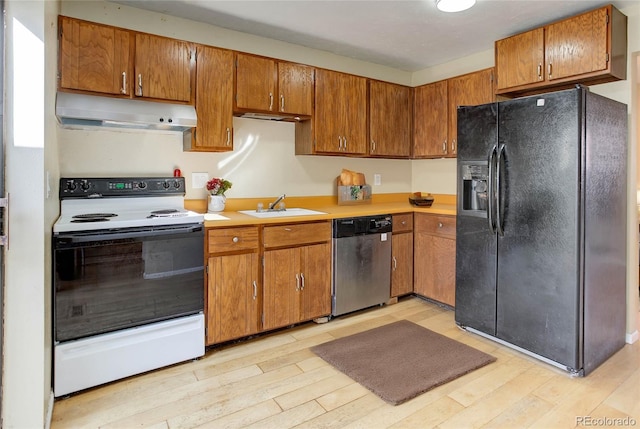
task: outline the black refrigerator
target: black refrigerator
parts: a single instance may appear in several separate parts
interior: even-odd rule
[[[458,128],[455,321],[463,328],[513,347],[576,375],[586,375],[624,346],[626,310],[626,210],[627,110],[626,105],[592,93],[584,86],[573,89],[476,106],[458,107]]]

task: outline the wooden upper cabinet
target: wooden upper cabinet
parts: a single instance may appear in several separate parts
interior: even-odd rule
[[[591,12],[579,15],[557,23],[549,25],[545,28],[546,36],[545,54],[547,62],[547,77],[549,81],[607,69],[607,40],[608,12],[607,8],[601,8]]]
[[[197,126],[189,146],[184,150],[207,151],[233,151],[233,113],[232,109],[233,103],[233,52],[229,50],[199,45],[197,49],[196,84],[196,93],[195,104],[197,115]]]
[[[263,112],[284,113],[310,117],[313,111],[314,67],[286,62],[281,62],[274,59],[247,54],[237,53],[236,62],[236,90],[235,109],[240,112]]]
[[[366,93],[367,85],[366,78],[327,70],[316,70],[315,116],[315,153],[355,154],[367,154],[367,122]]]
[[[524,95],[565,88],[578,84],[596,84],[626,79],[627,61],[627,17],[610,4],[521,34],[495,42],[496,69],[497,79],[496,94]]]
[[[311,117],[313,115],[315,70],[313,67],[304,65],[286,62],[278,62],[278,111],[282,113],[289,113],[298,115]]]
[[[238,53],[236,59],[236,108],[257,111],[266,111],[273,112],[277,111],[276,91],[277,73],[277,67],[276,60],[247,54]]]
[[[195,50],[192,44],[187,42],[148,34],[135,33],[135,72],[134,93],[135,97],[150,98],[184,102],[191,102],[192,63],[195,57]]]
[[[495,43],[496,67],[497,78],[496,87],[497,90],[531,84],[543,81],[546,68],[544,57],[544,28],[539,28],[500,40]]]
[[[446,156],[448,152],[448,143],[447,139],[448,125],[448,82],[445,80],[420,86],[415,88],[414,99],[414,134],[413,157],[418,158],[441,157]]]
[[[448,121],[448,154],[455,157],[457,153],[457,110],[458,106],[470,106],[483,104],[495,101],[494,86],[494,68],[486,69],[452,78],[448,82],[448,104],[449,108]]]
[[[411,88],[404,86],[379,81],[369,80],[369,130],[370,136],[369,155],[374,156],[397,157],[409,157],[411,153]]]
[[[130,41],[132,37],[130,31],[61,16],[59,16],[59,36],[60,40],[59,61],[59,89],[79,90],[112,95],[129,95],[132,65]]]

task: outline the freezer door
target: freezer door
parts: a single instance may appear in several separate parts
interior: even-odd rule
[[[488,204],[492,197],[489,189],[489,167],[492,150],[497,144],[497,103],[478,106],[458,108],[457,205],[456,230],[456,275],[455,320],[459,325],[473,328],[491,335],[495,335],[496,317],[496,284],[497,240],[494,228],[489,222],[495,219],[494,212],[490,217],[490,209],[496,210]],[[487,185],[485,190],[478,190],[478,186]],[[483,177],[488,179],[482,184]],[[492,162],[495,166],[495,155]]]
[[[584,90],[576,89],[499,103],[498,115],[499,165],[500,225],[498,229],[497,312],[496,337],[576,370],[581,367],[580,293],[580,229],[579,206],[581,167],[581,101]]]

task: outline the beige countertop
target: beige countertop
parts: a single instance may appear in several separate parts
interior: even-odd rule
[[[434,202],[430,208],[412,206],[407,200],[411,193],[402,194],[388,194],[374,195],[371,203],[346,205],[338,205],[336,196],[306,197],[286,197],[285,202],[288,208],[303,208],[326,213],[325,214],[298,216],[286,216],[275,218],[258,218],[237,212],[241,210],[251,210],[257,208],[257,203],[261,202],[266,206],[276,198],[227,199],[225,211],[215,213],[227,219],[215,220],[205,220],[205,228],[265,224],[271,224],[325,220],[348,217],[384,214],[392,214],[412,212],[446,215],[456,215],[455,195],[433,194]],[[186,200],[184,206],[188,209],[203,213],[207,211],[207,200]]]

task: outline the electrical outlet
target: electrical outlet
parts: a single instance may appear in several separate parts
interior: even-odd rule
[[[374,185],[381,185],[381,174],[374,174]]]
[[[201,189],[205,187],[208,180],[208,173],[192,173],[192,188],[195,189]]]

